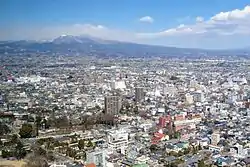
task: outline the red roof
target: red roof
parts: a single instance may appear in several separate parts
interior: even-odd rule
[[[153,145],[154,144],[157,144],[165,135],[161,133],[157,132],[153,134],[155,135],[154,136],[151,141]]]
[[[89,164],[88,164],[84,167],[95,167],[97,166],[93,163]]]

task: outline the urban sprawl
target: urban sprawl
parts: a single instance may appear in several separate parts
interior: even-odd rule
[[[250,86],[249,82],[250,76],[249,69],[250,61],[246,59],[198,59],[136,58],[99,58],[84,56],[33,55],[29,56],[19,55],[14,56],[2,55],[0,61],[0,166],[7,166],[34,167],[38,164],[42,167],[169,167],[191,167],[230,166],[244,167],[250,165]]]

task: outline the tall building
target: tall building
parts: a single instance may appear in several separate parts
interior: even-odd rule
[[[119,89],[123,90],[126,89],[126,85],[124,81],[122,80],[118,80],[120,81],[113,81],[111,84],[111,88],[114,89]]]
[[[193,104],[194,100],[193,101],[193,96],[189,93],[188,92],[185,96],[186,104]]]
[[[106,96],[105,99],[105,112],[106,114],[110,114],[114,115],[118,114],[121,108],[121,98],[118,96]]]
[[[159,127],[163,128],[167,126],[166,125],[171,121],[171,116],[169,115],[167,116],[163,116],[159,118],[159,124],[158,122]]]
[[[218,133],[217,131],[213,133],[211,137],[211,144],[215,146],[217,146],[217,144],[218,144],[220,140],[220,136],[219,131]]]
[[[129,139],[129,135],[127,131],[124,129],[121,129],[117,130],[112,130],[108,132],[108,148],[112,151],[119,151],[124,154],[128,146]]]
[[[203,92],[198,91],[193,93],[192,94],[194,103],[195,102],[204,102],[205,99],[204,94]]]
[[[135,88],[135,98],[136,102],[140,102],[145,100],[145,95],[144,88],[140,87],[136,87],[138,88]]]
[[[96,150],[88,152],[86,154],[86,160],[87,164],[91,164],[91,163],[95,164],[96,167],[106,167],[106,154],[105,150]]]
[[[170,97],[174,97],[177,93],[177,89],[174,85],[170,84],[166,85],[163,89],[163,94]]]

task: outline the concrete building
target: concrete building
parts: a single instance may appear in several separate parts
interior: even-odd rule
[[[113,130],[108,132],[108,148],[112,151],[120,151],[121,153],[125,153],[126,149],[128,146],[128,140],[129,134],[123,129],[119,129],[121,130]]]
[[[185,96],[186,104],[193,104],[194,100],[193,101],[193,96],[189,93],[188,92]]]
[[[105,112],[106,114],[110,114],[114,115],[118,114],[121,108],[121,98],[118,96],[106,96],[104,101],[105,105]]]
[[[118,81],[113,81],[111,84],[111,88],[114,89],[123,89],[121,90],[126,89],[126,85],[124,81],[120,80]]]
[[[135,88],[135,98],[136,102],[140,102],[144,100],[145,100],[145,95],[144,88],[140,87],[136,87],[138,88]]]
[[[220,136],[219,132],[215,131],[211,136],[211,144],[215,146],[217,146],[217,144],[218,144],[220,140]]]
[[[87,164],[89,164],[93,163],[97,166],[95,167],[106,167],[106,151],[104,150],[96,150],[88,152],[86,154],[86,160]]]
[[[195,102],[204,102],[205,100],[204,93],[200,91],[199,91],[192,93],[194,103]]]

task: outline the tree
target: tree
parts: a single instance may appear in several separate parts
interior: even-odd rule
[[[146,102],[148,103],[152,103],[151,102],[150,98],[147,98]]]
[[[86,160],[86,158],[87,156],[85,151],[83,151],[82,155],[82,159],[85,160]]]
[[[202,147],[199,142],[198,149],[198,150],[202,150]]]
[[[85,145],[85,141],[86,140],[82,139],[81,140],[80,139],[78,143],[78,147],[80,150],[84,149]]]
[[[134,112],[136,115],[139,114],[139,109],[137,105],[134,109]]]
[[[35,121],[38,128],[40,128],[42,119],[41,116],[38,115],[35,117]]]
[[[64,117],[61,117],[55,120],[55,126],[58,128],[65,128],[69,127],[69,120],[66,116],[62,116]]]
[[[13,134],[11,137],[11,141],[10,139],[11,144],[17,144],[19,140],[19,139],[17,134]]]
[[[70,157],[75,158],[77,153],[76,152],[75,150],[69,147],[68,146],[66,153],[66,155]]]
[[[174,137],[175,139],[179,139],[180,137],[180,132],[174,132]]]
[[[78,135],[76,133],[72,136],[70,136],[71,140],[71,143],[76,143],[77,141]]]
[[[158,150],[159,149],[157,145],[156,144],[152,144],[149,149],[150,149],[151,152],[154,152]]]
[[[184,149],[184,153],[185,155],[190,153],[191,150],[189,146],[188,148],[186,148]]]
[[[2,158],[6,158],[14,156],[12,155],[14,154],[10,151],[6,150],[2,150]]]
[[[14,154],[17,159],[21,159],[25,157],[26,155],[26,150],[25,150],[23,145],[20,140],[19,142],[18,140],[16,147],[15,146],[15,150]]]
[[[171,80],[175,80],[179,79],[179,78],[175,76],[171,76],[170,79]]]
[[[32,125],[28,124],[23,124],[20,130],[19,134],[21,137],[22,138],[28,138],[32,137],[33,128]]]
[[[50,125],[47,119],[43,119],[41,123],[43,127],[43,128],[48,129],[49,129]]]
[[[39,147],[35,147],[34,150],[34,155],[39,156],[46,157],[47,155],[46,149],[45,151],[43,148]]]
[[[94,145],[90,139],[87,144],[87,147],[94,147]]]
[[[204,160],[200,160],[198,163],[198,167],[206,167]]]
[[[0,136],[2,136],[11,132],[10,128],[5,124],[0,122]]]
[[[185,153],[181,151],[180,150],[177,154],[178,157],[185,155],[183,154]]]
[[[54,161],[55,160],[55,156],[54,156],[52,151],[50,151],[47,153],[47,157],[48,161]]]

